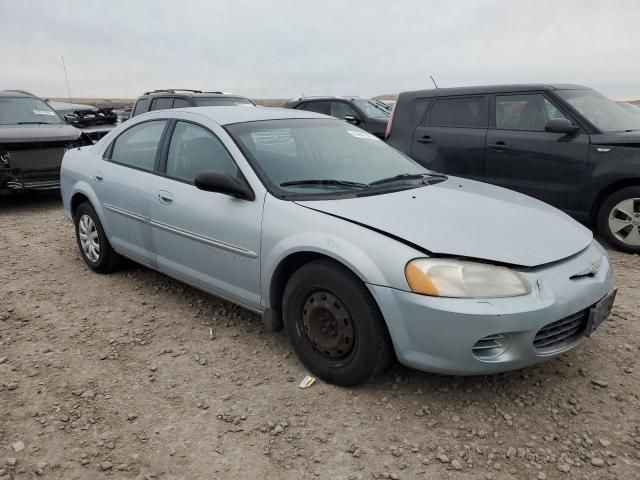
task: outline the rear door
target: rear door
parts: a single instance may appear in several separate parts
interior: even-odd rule
[[[478,180],[484,180],[485,139],[488,123],[488,96],[480,95],[469,96],[443,97],[435,99],[415,130],[412,142],[411,157],[426,167],[436,171]]]
[[[502,186],[534,197],[564,210],[578,210],[588,165],[589,137],[582,129],[574,134],[566,134],[546,132],[545,125],[548,120],[555,118],[567,118],[578,124],[564,110],[543,92],[496,94],[492,102],[491,126],[487,134],[487,152],[485,178],[487,182]]]
[[[154,170],[159,157],[161,142],[167,122],[163,119],[145,121],[132,126],[119,135],[110,145],[105,152],[104,161],[94,173],[95,189],[103,205],[105,213],[105,229],[114,248],[119,252],[150,266],[156,266],[156,257],[152,242],[149,224],[152,193],[151,189],[155,175]]]

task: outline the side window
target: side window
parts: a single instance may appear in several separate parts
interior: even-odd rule
[[[234,177],[238,177],[239,173],[236,164],[229,153],[217,137],[207,130],[191,123],[178,121],[176,125],[171,140],[167,159],[166,176],[192,183],[197,174],[205,170],[215,170],[225,172]]]
[[[544,131],[546,122],[551,119],[556,118],[567,118],[558,109],[541,94],[537,93],[535,94],[503,95],[496,96],[496,128],[501,129],[535,131]]]
[[[172,109],[173,99],[174,98],[166,97],[162,97],[154,100],[152,106],[152,110]]]
[[[431,110],[431,115],[430,122],[431,126],[471,127],[481,128],[487,126],[487,109],[485,97],[459,97],[455,98],[437,99]]]
[[[297,107],[299,109],[329,115],[330,113],[330,102],[326,101],[315,101],[311,102],[306,102]]]
[[[173,107],[174,108],[182,108],[191,107],[190,103],[186,100],[182,98],[174,98]]]
[[[135,106],[133,111],[132,116],[138,115],[146,112],[150,100],[145,98],[138,101]]]
[[[116,138],[109,149],[110,152],[109,159],[115,162],[128,166],[148,171],[153,171],[156,155],[165,125],[166,120],[156,120],[142,123],[128,129]]]
[[[339,101],[332,101],[331,104],[331,116],[342,119],[349,115],[356,117],[360,117],[355,111],[348,103]]]

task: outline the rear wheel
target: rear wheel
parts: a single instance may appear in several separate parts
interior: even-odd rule
[[[355,385],[366,381],[386,368],[393,358],[392,344],[381,314],[374,300],[362,282],[346,269],[330,261],[320,260],[305,265],[295,272],[287,283],[283,298],[283,316],[286,333],[298,357],[311,372],[328,382],[345,386]]]
[[[111,271],[116,267],[119,257],[113,249],[108,241],[101,224],[99,218],[90,203],[84,202],[78,208],[75,214],[74,219],[77,243],[82,257],[86,264],[94,271],[98,273],[107,273]]]
[[[600,208],[598,215],[598,229],[608,243],[619,250],[631,253],[640,253],[640,186],[632,186],[620,190],[612,194],[605,200]]]

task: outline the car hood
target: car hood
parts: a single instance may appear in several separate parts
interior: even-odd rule
[[[342,199],[314,201],[297,201],[299,205],[354,222],[400,239],[435,254],[460,256],[526,267],[533,267],[560,260],[575,254],[584,249],[592,242],[593,237],[590,231],[564,213],[542,202],[509,190],[474,181],[449,176],[448,180],[433,185],[386,194]]]
[[[0,143],[19,143],[32,142],[76,140],[80,134],[76,128],[67,124],[60,124],[58,125],[0,125]]]

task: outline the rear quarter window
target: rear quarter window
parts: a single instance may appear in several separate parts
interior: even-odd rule
[[[430,126],[440,126],[480,128],[487,127],[488,123],[488,115],[487,102],[485,96],[479,96],[475,97],[467,97],[445,98],[436,100],[431,110],[430,121]]]
[[[148,99],[140,99],[136,104],[133,111],[132,116],[138,115],[146,112],[148,107],[149,101]]]

